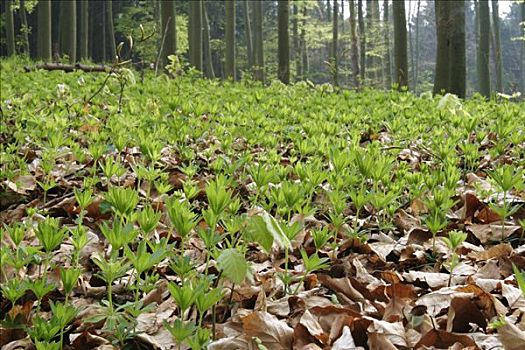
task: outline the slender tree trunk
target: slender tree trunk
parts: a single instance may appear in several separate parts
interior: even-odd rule
[[[449,73],[448,60],[448,45],[449,35],[448,31],[449,27],[449,3],[445,0],[436,0],[435,3],[436,23],[437,41],[436,66],[435,73],[433,94],[439,94],[443,90],[447,90],[448,86]]]
[[[356,19],[355,0],[349,0],[350,16],[350,24],[351,46],[351,61],[353,81],[353,85],[355,88],[359,88],[359,61],[358,42],[356,30]]]
[[[480,31],[479,47],[480,53],[480,62],[478,76],[480,87],[480,93],[486,97],[490,97],[491,90],[490,83],[489,57],[490,49],[490,14],[488,0],[480,0],[479,3]]]
[[[411,69],[409,73],[410,78],[409,81],[409,87],[412,83],[412,87],[413,85],[415,71],[414,73],[414,60],[415,62],[414,54],[415,56],[413,38],[412,27],[410,23],[413,15],[413,7],[414,3],[413,2],[409,2],[408,19],[409,24],[408,25],[408,41],[410,56],[410,65]]]
[[[236,71],[235,56],[235,0],[226,0],[226,20],[225,37],[226,44],[225,67],[225,72],[226,78],[231,78],[235,80]]]
[[[254,64],[255,62],[254,78],[262,82],[264,81],[264,61],[263,40],[263,36],[262,29],[263,31],[262,20],[262,1],[258,0],[253,1],[254,29]]]
[[[302,62],[301,67],[302,65],[302,79],[305,80],[308,78],[309,65],[308,56],[308,49],[306,39],[307,12],[307,8],[303,6],[303,16],[301,32],[301,44]]]
[[[51,50],[52,42],[51,19],[51,0],[39,0],[37,7],[37,17],[38,31],[37,54],[38,58],[44,61],[50,61],[52,57],[52,48]]]
[[[392,85],[391,59],[390,54],[390,35],[389,12],[389,7],[388,0],[384,0],[383,13],[383,18],[384,26],[383,30],[386,49],[385,60],[384,64],[385,70],[384,75],[385,73],[385,87],[387,90],[391,89]]]
[[[79,28],[80,34],[80,40],[79,44],[80,48],[80,59],[89,59],[89,53],[88,49],[89,45],[89,4],[88,0],[80,0],[79,5],[80,3],[80,24]]]
[[[326,0],[326,11],[327,15],[326,17],[329,25],[333,25],[332,12],[331,0]],[[328,41],[327,46],[327,61],[331,61],[333,56],[332,55],[332,49],[333,39],[332,41]],[[336,1],[338,0],[334,0],[334,2]]]
[[[340,15],[341,29],[341,33],[345,34],[345,25],[344,14],[345,0],[341,0],[341,8]]]
[[[481,62],[481,52],[479,39],[480,37],[480,27],[479,4],[479,0],[473,0],[474,1],[475,17],[475,32],[476,54],[476,91],[479,91],[480,89],[479,74]]]
[[[336,0],[333,7],[333,11],[332,42],[332,52],[331,57],[332,55],[333,73],[333,81],[335,86],[339,85],[339,79],[338,64],[339,66],[338,57],[338,21],[339,17],[338,12],[338,5]]]
[[[248,68],[248,69],[251,73],[252,68],[254,64],[253,53],[253,47],[251,27],[250,19],[249,14],[248,0],[244,0],[242,1],[243,5],[243,9],[245,20],[245,32],[247,48]]]
[[[111,0],[105,0],[106,10],[107,21],[106,22],[107,26],[107,30],[106,32],[108,36],[109,52],[109,56],[112,62],[115,59],[116,55],[116,48],[114,28],[113,19],[113,11],[112,9],[113,5],[113,1]]]
[[[295,1],[292,6],[293,10],[293,16],[292,20],[293,30],[292,28],[293,36],[293,55],[296,67],[296,80],[298,80],[302,77],[301,66],[301,58],[299,34],[298,25],[298,8]]]
[[[190,38],[189,45],[190,59],[190,63],[193,67],[199,71],[202,71],[202,35],[201,0],[194,0],[189,3],[190,23],[189,22],[190,31],[189,29]]]
[[[62,1],[61,5],[63,10],[63,15],[61,19],[61,29],[63,37],[63,45],[62,52],[68,55],[70,63],[76,63],[76,40],[77,36],[76,13],[76,1]]]
[[[501,43],[500,32],[500,22],[498,4],[498,0],[492,0],[491,4],[492,4],[493,31],[495,45],[494,49],[495,53],[495,62],[496,84],[496,90],[499,92],[504,92],[503,87],[502,59]]]
[[[289,84],[290,80],[290,67],[289,58],[290,54],[289,41],[289,0],[279,0],[278,3],[278,78],[285,84]]]
[[[358,19],[360,50],[360,78],[362,84],[365,80],[366,60],[366,37],[365,24],[363,12],[363,7],[362,0],[358,0]]]
[[[7,52],[8,56],[15,55],[15,39],[14,26],[13,5],[13,1],[7,0],[6,3],[6,36]]]
[[[395,68],[396,82],[399,88],[400,89],[408,85],[407,38],[407,34],[405,12],[405,4],[404,0],[393,0],[393,7],[394,31],[394,46]]]
[[[414,93],[416,94],[418,93],[419,65],[419,28],[420,6],[420,0],[418,0],[417,5],[416,17],[415,24],[415,50],[414,81]]]
[[[520,54],[521,58],[521,89],[522,95],[525,95],[525,41],[521,41],[521,52]],[[525,4],[523,1],[520,6],[521,10],[521,22],[525,24]],[[520,27],[522,28],[521,32],[521,36],[525,39],[525,27]]]
[[[455,94],[459,97],[464,98],[466,94],[466,44],[465,21],[465,4],[464,0],[459,1],[458,0],[450,2],[450,40],[449,53],[449,82],[448,91]]]
[[[161,50],[159,63],[161,68],[163,68],[169,63],[168,56],[172,55],[176,55],[177,42],[176,27],[176,15],[175,2],[170,0],[159,0],[160,20],[160,31],[161,35],[160,50]]]
[[[378,39],[376,43],[380,45],[382,40],[381,35],[381,30],[380,11],[379,0],[373,0],[373,22],[375,27],[376,35]],[[379,85],[382,81],[384,86],[383,78],[383,74],[382,63],[383,65],[381,53],[373,58],[375,67],[376,67],[375,72],[375,79]]]
[[[212,55],[210,43],[209,22],[206,8],[204,0],[202,2],[202,8],[203,30],[203,40],[204,72],[206,77],[212,79],[215,77],[212,60]]]
[[[102,62],[104,62],[108,59],[107,50],[107,30],[106,21],[107,23],[106,7],[104,3],[101,3],[102,11],[102,35],[101,39],[102,53]]]
[[[372,54],[375,48],[374,42],[373,27],[374,29],[373,20],[373,7],[372,0],[366,0],[366,38],[367,36],[366,45],[366,53],[365,51],[366,58],[367,76],[364,78],[367,78],[370,85],[374,86],[375,81],[374,80],[375,71],[374,60]]]
[[[20,31],[22,39],[22,43],[23,51],[27,56],[30,56],[29,39],[28,31],[29,31],[25,6],[25,2],[24,0],[20,0],[20,6],[19,10],[20,22],[21,26],[20,27]]]

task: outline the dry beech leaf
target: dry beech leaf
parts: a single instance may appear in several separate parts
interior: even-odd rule
[[[243,330],[244,336],[249,340],[253,337],[258,337],[267,348],[276,350],[283,349],[291,349],[293,341],[293,329],[286,324],[287,323],[270,314],[265,312],[254,312],[242,318]]]
[[[508,319],[504,325],[498,328],[497,331],[501,342],[505,350],[525,350],[525,331],[520,330],[518,327],[511,323]]]
[[[307,310],[301,315],[300,324],[304,326],[312,336],[324,344],[327,344],[328,340],[328,334],[324,333],[323,329],[316,318]]]
[[[489,224],[485,225],[473,224],[468,226],[467,225],[467,230],[473,234],[482,244],[489,242],[498,242],[508,237],[517,232],[521,229],[520,226],[509,225],[505,225],[504,230],[501,224]]]
[[[447,323],[447,331],[452,332],[467,333],[471,331],[471,325],[475,324],[484,329],[487,327],[487,321],[475,303],[468,298],[463,297],[461,298],[453,298],[448,312]]]
[[[342,334],[332,345],[332,350],[341,350],[354,349],[358,348],[356,346],[349,327],[344,325],[343,329]]]
[[[450,347],[459,342],[463,347],[469,347],[469,349],[474,349],[479,350],[479,348],[473,340],[469,336],[460,334],[456,334],[440,330],[432,329],[423,336],[414,348],[419,349],[423,347],[428,347],[441,349]]]
[[[467,255],[468,257],[477,261],[483,261],[496,258],[505,258],[509,257],[512,253],[513,249],[511,245],[507,243],[501,243],[486,250],[478,252],[472,252]]]

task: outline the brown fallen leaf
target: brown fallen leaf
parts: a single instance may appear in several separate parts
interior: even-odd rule
[[[473,224],[466,227],[467,231],[471,232],[482,244],[489,242],[498,242],[504,239],[521,230],[521,226],[509,225],[505,225],[504,230],[500,223],[496,224],[489,224],[485,225]]]
[[[447,324],[447,331],[452,332],[467,333],[471,331],[471,324],[475,324],[484,329],[487,327],[487,321],[475,303],[468,298],[463,297],[461,298],[453,298],[448,311]]]
[[[471,252],[466,256],[477,261],[482,261],[491,259],[496,258],[505,258],[509,257],[512,253],[513,249],[511,245],[507,243],[501,243],[486,250],[478,252]]]
[[[505,350],[525,350],[525,332],[521,330],[516,326],[507,320],[503,326],[498,327],[497,331],[501,342]]]
[[[312,336],[323,344],[327,345],[329,337],[323,330],[317,319],[309,312],[311,311],[306,310],[301,317],[300,324],[304,326]]]
[[[464,347],[468,347],[471,349],[479,350],[479,348],[476,344],[471,338],[466,335],[456,334],[440,330],[432,329],[431,331],[427,332],[415,346],[414,349],[420,349],[424,347],[437,348],[448,348],[452,346],[457,343],[460,343]]]
[[[293,337],[293,329],[287,325],[284,321],[280,320],[276,317],[266,312],[253,312],[242,318],[243,330],[245,338],[249,341],[254,337],[259,338],[264,345],[270,349],[281,350],[292,349]]]

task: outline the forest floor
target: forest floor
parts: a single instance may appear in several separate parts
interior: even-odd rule
[[[1,253],[0,346],[4,349],[288,349],[525,349],[525,188],[525,106],[523,102],[458,98],[367,90],[356,92],[303,83],[287,86],[275,81],[266,86],[248,80],[236,83],[204,80],[194,76],[171,78],[146,75],[142,83],[132,71],[122,70],[105,80],[106,73],[25,72],[18,61],[1,61],[1,167],[0,190]]]

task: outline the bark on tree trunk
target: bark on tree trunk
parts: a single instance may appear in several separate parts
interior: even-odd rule
[[[307,8],[305,6],[303,9],[303,18],[301,32],[301,39],[302,67],[302,79],[305,80],[308,78],[309,65],[308,54],[308,49],[306,39],[306,32],[305,27],[306,29]]]
[[[391,89],[392,85],[391,59],[390,54],[390,32],[389,11],[389,7],[388,0],[384,0],[383,12],[384,16],[383,20],[384,26],[383,30],[386,49],[385,60],[384,64],[385,68],[385,87],[387,90]]]
[[[6,5],[6,37],[7,51],[7,55],[10,56],[15,55],[15,42],[14,23],[14,19],[12,5],[13,7],[13,1],[7,0]]]
[[[302,77],[301,66],[301,58],[300,45],[298,25],[298,7],[294,2],[293,7],[293,17],[292,21],[293,25],[293,49],[294,55],[293,55],[296,67],[296,80],[298,80]]]
[[[404,0],[393,0],[393,7],[394,31],[394,47],[395,67],[396,83],[398,84],[398,88],[401,89],[408,85],[407,39],[407,34],[405,12],[405,4]]]
[[[76,35],[77,31],[76,18],[76,1],[64,1],[61,3],[63,10],[63,15],[61,19],[61,29],[63,37],[63,44],[62,52],[68,55],[70,63],[76,63]]]
[[[116,53],[116,47],[114,29],[113,19],[112,0],[105,0],[107,20],[106,19],[107,28],[108,42],[109,46],[108,48],[109,52],[108,52],[110,60],[112,61],[115,59]]]
[[[338,58],[338,17],[339,19],[338,10],[338,5],[336,0],[333,7],[333,11],[332,40],[332,52],[331,56],[332,56],[333,81],[335,86],[339,85],[338,79],[339,81],[338,63],[339,65]]]
[[[160,66],[163,70],[168,63],[168,56],[176,54],[177,39],[176,32],[176,19],[175,2],[168,0],[159,0],[160,20],[160,29],[161,35],[163,39],[161,41]]]
[[[278,3],[278,78],[285,84],[289,84],[290,80],[289,57],[290,52],[289,47],[289,0],[279,0]]]
[[[20,0],[19,14],[21,27],[20,28],[20,33],[22,38],[22,42],[23,52],[29,56],[30,56],[29,39],[28,33],[29,29],[27,19],[26,11],[25,6],[25,2],[24,0]]]
[[[495,62],[496,84],[496,90],[499,92],[503,92],[503,84],[502,61],[501,41],[500,36],[500,22],[499,15],[498,0],[492,0],[491,5],[492,5],[493,31],[495,45],[494,49],[495,55]]]
[[[362,84],[365,80],[366,62],[366,38],[365,23],[364,21],[362,0],[358,0],[358,24],[359,28],[360,56],[360,78]]]
[[[435,3],[436,23],[437,41],[436,66],[435,73],[433,94],[439,94],[443,90],[447,90],[448,86],[449,71],[448,66],[448,50],[449,32],[448,34],[449,26],[449,13],[448,2],[444,0],[436,0]]]
[[[50,61],[52,57],[52,52],[51,48],[52,44],[51,37],[52,39],[51,22],[51,0],[40,0],[38,3],[37,14],[38,30],[37,53],[38,58],[44,61]]]
[[[449,57],[449,82],[448,91],[455,94],[459,97],[464,98],[466,94],[466,54],[465,49],[466,45],[465,20],[465,2],[456,0],[457,1],[450,2],[450,34]]]
[[[80,24],[79,28],[80,32],[80,40],[79,44],[80,48],[80,59],[89,59],[89,53],[88,49],[89,45],[89,5],[88,0],[80,0]]]
[[[225,74],[226,78],[231,78],[235,80],[236,71],[235,58],[235,0],[226,0],[226,18],[225,39],[226,43],[225,64]]]
[[[264,58],[262,28],[262,1],[258,0],[253,1],[254,9],[253,7],[254,22],[254,62],[255,66],[254,73],[254,78],[262,82],[264,81]]]
[[[478,69],[478,76],[481,96],[490,97],[491,90],[490,85],[489,55],[490,51],[490,14],[488,0],[479,2],[480,37],[479,41],[480,59],[480,63]]]
[[[417,5],[416,17],[415,28],[415,51],[414,82],[414,93],[416,94],[418,93],[419,65],[419,28],[420,6],[420,0],[418,0]]]
[[[212,60],[212,54],[210,45],[210,41],[209,24],[206,7],[204,1],[202,1],[202,8],[203,30],[203,46],[204,72],[206,77],[212,79],[215,77]]]
[[[349,0],[350,16],[350,23],[351,45],[351,61],[352,69],[353,83],[354,87],[359,88],[359,73],[360,75],[359,68],[359,61],[358,42],[356,31],[356,21],[355,0]]]
[[[253,46],[251,26],[249,14],[249,11],[248,0],[243,0],[243,6],[245,21],[245,32],[247,48],[248,68],[249,71],[251,71],[254,63],[253,54]]]

